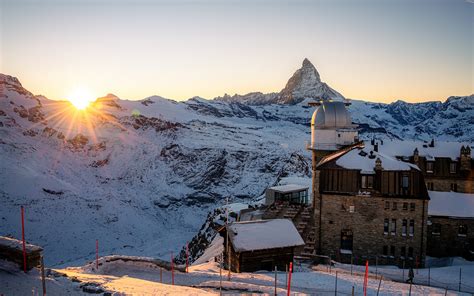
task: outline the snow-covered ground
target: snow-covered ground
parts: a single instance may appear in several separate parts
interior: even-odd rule
[[[104,291],[125,293],[127,295],[195,295],[218,294],[220,290],[222,273],[222,290],[224,294],[274,294],[275,272],[264,272],[231,274],[231,280],[227,281],[227,271],[220,272],[219,265],[213,260],[191,266],[188,273],[175,271],[174,281],[175,285],[171,285],[171,272],[162,268],[160,277],[160,268],[154,265],[141,262],[117,261],[105,263],[101,257],[99,271],[95,270],[93,263],[84,266],[53,270],[52,274],[47,279],[47,288],[50,295],[82,295],[82,286],[95,287]],[[363,266],[354,267],[353,275],[347,270],[347,266],[337,265],[329,272],[324,265],[314,270],[305,265],[295,267],[291,282],[291,295],[325,295],[334,294],[335,290],[341,295],[351,295],[353,288],[356,296],[363,294]],[[7,295],[24,295],[29,294],[33,291],[40,295],[41,283],[37,269],[32,271],[25,275],[20,271],[11,271],[5,272],[0,266],[0,293]],[[379,268],[376,276],[374,268],[369,268],[370,273],[368,283],[368,295],[376,295],[379,289],[379,295],[408,295],[410,290],[410,284],[390,280],[401,270],[394,268]],[[412,295],[444,295],[446,291],[442,288],[430,287],[418,284],[417,279],[428,270],[420,269],[415,275],[415,283],[411,288]],[[456,275],[458,266],[451,268],[431,268],[432,279],[440,279],[449,280]],[[287,287],[287,274],[280,270],[277,274],[277,295],[286,295]],[[474,265],[463,265],[462,267],[466,274],[464,281],[467,285],[474,285]],[[457,287],[450,286],[447,295],[469,295],[469,294],[457,292]],[[384,275],[380,282],[380,274]]]

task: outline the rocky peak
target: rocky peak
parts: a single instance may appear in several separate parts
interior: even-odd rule
[[[345,98],[336,91],[331,88],[325,83],[321,81],[319,73],[312,63],[306,58],[304,58],[301,69],[298,69],[288,81],[284,89],[280,92],[277,103],[284,104],[296,104],[308,98],[313,99],[321,99],[326,100],[333,99],[340,100]]]

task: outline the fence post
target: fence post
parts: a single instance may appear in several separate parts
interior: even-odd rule
[[[333,256],[329,255],[329,273],[331,273],[332,265],[331,267],[332,263],[331,265],[332,261],[332,257]]]
[[[285,283],[288,283],[288,264],[286,264],[285,271],[285,275],[286,275],[285,279]]]
[[[42,284],[43,292],[43,296],[46,296],[46,284],[45,279],[44,264],[44,260],[42,255],[41,258],[41,272]]]
[[[366,260],[365,274],[364,277],[364,287],[363,292],[364,290],[364,296],[368,295],[367,294],[368,277],[368,260]]]
[[[336,271],[335,284],[335,296],[337,296],[337,289],[338,275],[338,271]]]
[[[351,276],[353,273],[353,256],[351,253]]]
[[[99,258],[98,254],[98,250],[99,246],[98,243],[98,239],[96,239],[96,272],[98,272],[98,258]]]
[[[24,273],[28,272],[27,271],[26,251],[25,233],[24,216],[24,208],[25,207],[21,206],[21,214],[22,232],[22,238],[23,264]]]
[[[428,286],[430,286],[430,267],[428,267]]]
[[[459,271],[459,285],[458,290],[460,293],[461,289],[462,275],[462,268],[460,268]]]
[[[287,291],[287,296],[290,296],[291,286],[291,280],[293,267],[293,263],[291,262],[290,261],[289,270],[288,284]]]
[[[402,267],[402,281],[404,281],[405,267],[405,260],[403,260]]]
[[[186,273],[190,272],[188,271],[189,261],[189,242],[187,242],[186,245]]]
[[[223,253],[222,252],[221,257],[219,261],[219,267],[220,281],[219,292],[220,290],[220,295],[222,295],[222,263],[224,259]]]
[[[277,296],[277,266],[275,266],[275,274],[274,289],[274,295]]]
[[[378,271],[378,256],[376,256],[376,270],[375,275],[376,273],[376,277],[377,279]]]
[[[379,295],[379,293],[381,285],[382,279],[382,275],[381,275],[378,286],[377,292],[377,296]]]
[[[447,294],[447,289],[448,291],[447,287],[447,285],[445,289],[445,294],[444,295],[446,296]]]
[[[352,291],[351,295],[354,296],[354,286],[352,286]]]
[[[412,285],[412,281],[410,281],[409,292],[409,296],[411,296]]]
[[[174,285],[174,264],[173,257],[173,253],[171,250],[171,259],[170,263],[171,265],[172,281],[172,285]]]
[[[162,278],[162,273],[163,269],[160,265],[160,283],[163,283]]]

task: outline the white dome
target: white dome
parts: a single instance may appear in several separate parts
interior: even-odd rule
[[[334,127],[339,128],[348,127],[352,127],[352,121],[348,111],[347,110],[344,102],[334,101],[324,101],[314,112],[312,116],[311,123],[312,128],[330,128]]]

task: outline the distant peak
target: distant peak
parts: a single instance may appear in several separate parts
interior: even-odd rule
[[[314,68],[314,65],[309,61],[310,60],[306,58],[303,60],[302,67],[310,67]]]

